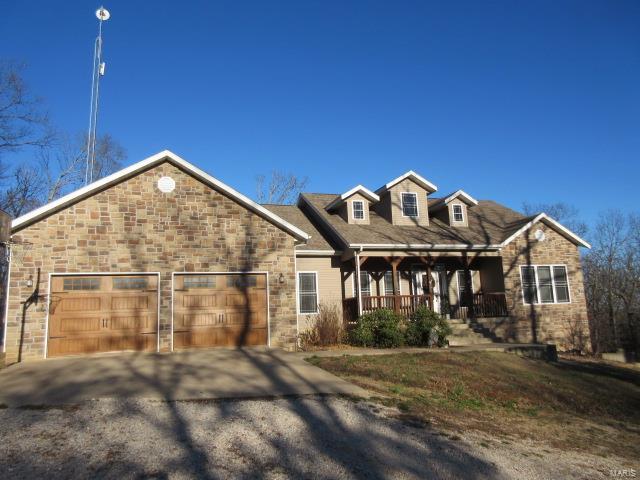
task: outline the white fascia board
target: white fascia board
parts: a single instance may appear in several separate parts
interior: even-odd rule
[[[385,185],[376,190],[375,193],[379,194],[391,188],[398,183],[408,178],[412,179],[416,183],[424,188],[430,193],[436,192],[438,190],[436,186],[415,172],[411,170],[400,176],[396,178]]]
[[[350,197],[356,193],[360,193],[371,202],[374,203],[379,201],[379,196],[372,192],[368,189],[362,185],[357,185],[348,191],[342,194],[325,207],[328,211],[329,210],[337,206]]]
[[[164,150],[130,166],[92,183],[26,214],[12,221],[12,231],[26,224],[32,223],[44,217],[48,214],[73,203],[78,200],[91,196],[95,192],[103,190],[122,181],[131,176],[154,165],[167,161],[181,167],[205,183],[225,193],[238,202],[258,214],[270,220],[295,237],[301,240],[308,240],[311,236],[232,188],[168,150]]]
[[[591,245],[583,239],[543,212],[539,214],[500,244],[500,247],[504,247],[510,243],[524,232],[531,228],[532,226],[541,221],[571,240],[578,245],[590,249]]]
[[[414,250],[475,250],[498,250],[502,245],[490,245],[492,244],[482,245],[454,244],[350,244],[349,247],[356,249],[373,249]]]
[[[451,195],[444,199],[444,203],[447,204],[451,202],[453,200],[460,197],[468,204],[477,205],[478,201],[470,195],[460,189]]]
[[[329,250],[296,250],[295,252],[297,256],[335,256],[342,255],[343,251]]]

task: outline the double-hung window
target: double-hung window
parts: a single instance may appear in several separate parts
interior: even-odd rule
[[[384,294],[389,296],[394,294],[393,287],[393,276],[392,271],[386,271],[384,275]],[[400,273],[398,270],[397,275],[397,283],[398,293],[400,293]]]
[[[317,272],[298,272],[299,313],[304,314],[314,314],[318,312],[318,300],[317,277]]]
[[[357,220],[362,220],[365,218],[364,215],[364,202],[360,200],[356,200],[352,202],[353,216],[353,218]]]
[[[418,217],[418,209],[417,194],[412,192],[403,192],[401,194],[402,212],[403,216],[408,217]]]
[[[452,207],[453,214],[453,218],[454,222],[464,222],[464,219],[463,206],[459,204],[454,204]]]
[[[361,270],[360,275],[360,287],[361,295],[366,296],[370,296],[371,294],[371,279],[369,273]]]
[[[535,304],[570,303],[568,280],[566,266],[562,265],[530,265],[520,267],[523,293],[523,300],[525,304]]]

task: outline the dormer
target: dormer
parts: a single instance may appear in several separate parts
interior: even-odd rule
[[[433,215],[453,227],[468,227],[468,209],[478,204],[478,201],[462,190],[459,190],[431,205],[431,211]]]
[[[380,196],[378,204],[374,207],[379,214],[395,225],[416,226],[429,226],[429,213],[427,195],[438,190],[435,185],[413,171],[410,171],[391,181],[374,192]]]
[[[336,212],[346,221],[350,224],[361,224],[368,225],[370,222],[370,205],[376,203],[380,200],[379,196],[372,192],[362,185],[359,185],[337,197],[330,204],[326,206],[326,210],[330,212]]]

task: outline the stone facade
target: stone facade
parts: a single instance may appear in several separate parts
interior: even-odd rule
[[[165,162],[43,219],[14,234],[15,244],[10,276],[9,303],[6,343],[7,362],[42,359],[45,352],[49,274],[71,272],[160,272],[160,351],[169,351],[171,344],[171,292],[172,272],[202,272],[267,271],[269,281],[269,309],[271,346],[294,348],[297,334],[296,318],[294,238],[283,230],[170,163]],[[170,176],[176,181],[176,189],[169,193],[162,193],[156,186],[161,176]],[[35,293],[36,283],[39,299],[23,313],[23,302]],[[28,289],[27,281],[31,275],[35,286]],[[281,273],[285,282],[278,281]]]
[[[538,223],[513,241],[502,250],[502,263],[507,304],[511,317],[509,321],[494,325],[497,334],[506,340],[525,342],[534,341],[556,343],[560,350],[589,349],[589,330],[583,278],[578,247],[554,230]],[[534,265],[565,265],[567,270],[571,303],[527,305],[523,301],[520,266],[529,264]],[[533,236],[537,230],[542,230],[545,235],[544,241],[539,241]]]

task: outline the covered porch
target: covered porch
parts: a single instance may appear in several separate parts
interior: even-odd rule
[[[345,322],[352,323],[361,315],[379,309],[389,309],[407,318],[420,306],[424,306],[448,318],[465,320],[475,318],[508,316],[501,257],[493,252],[453,252],[431,253],[424,255],[407,253],[390,255],[383,252],[367,252],[367,254],[355,253],[354,258],[343,264],[343,310]],[[349,282],[353,286],[349,292]]]

